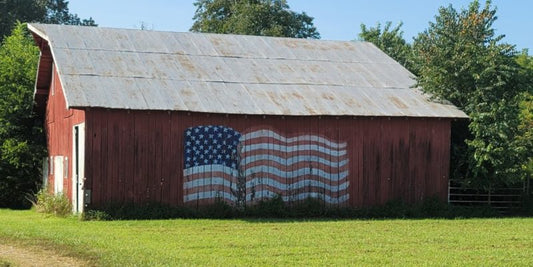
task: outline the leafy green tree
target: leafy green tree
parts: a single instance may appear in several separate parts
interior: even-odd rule
[[[47,0],[46,10],[47,10],[46,16],[42,22],[50,24],[80,25],[87,26],[97,26],[97,25],[91,16],[89,19],[80,19],[77,14],[70,13],[68,6],[69,1],[61,0]]]
[[[529,173],[529,177],[533,179],[533,57],[529,56],[527,50],[524,50],[517,58],[518,64],[522,67],[521,74],[524,80],[524,84],[527,85],[528,90],[524,94],[524,98],[520,105],[520,124],[519,128],[521,132],[520,140],[527,149],[526,159],[522,167]]]
[[[227,33],[250,35],[271,36],[303,38],[321,38],[313,23],[313,18],[304,13],[297,13],[291,10],[286,0],[197,0],[194,4],[197,8],[193,18],[194,23],[190,30],[194,32]]]
[[[26,25],[18,23],[15,27],[12,34],[5,39],[0,49],[0,207],[19,208],[27,208],[30,204],[25,198],[27,194],[37,192],[40,182],[40,163],[45,154],[45,149],[41,125],[36,124],[32,110],[33,98],[33,87],[35,82],[36,70],[39,55],[39,51],[26,29]]]
[[[414,66],[412,62],[412,50],[411,45],[407,43],[403,37],[403,32],[401,28],[404,23],[400,23],[395,27],[391,29],[392,22],[385,22],[385,26],[382,28],[380,22],[374,27],[369,28],[364,24],[360,24],[361,30],[359,34],[359,39],[365,41],[371,42],[387,54],[413,73],[416,74]]]
[[[92,18],[86,19],[81,19],[75,14],[70,14],[68,7],[68,1],[60,0],[0,0],[0,43],[5,36],[9,35],[17,21],[26,22],[39,22],[53,24],[66,24],[75,25],[98,26]]]
[[[517,141],[519,136],[519,104],[522,93],[525,89],[518,65],[515,60],[516,51],[513,46],[502,42],[503,36],[495,36],[492,25],[496,19],[496,9],[492,8],[491,1],[487,1],[482,8],[478,1],[473,1],[468,8],[458,12],[451,6],[440,8],[435,22],[431,22],[428,29],[416,37],[413,46],[418,72],[418,85],[435,97],[449,100],[469,115],[468,129],[460,141],[454,143],[453,154],[455,165],[452,171],[452,178],[463,178],[470,183],[479,185],[488,186],[498,183],[510,183],[518,181],[524,176],[521,166],[527,149],[522,143]]]

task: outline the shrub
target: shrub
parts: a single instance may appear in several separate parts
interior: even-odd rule
[[[289,210],[285,203],[280,195],[277,195],[272,198],[260,200],[257,204],[246,206],[245,211],[244,210],[246,216],[257,217],[265,217],[269,218],[273,217],[280,218],[290,217]]]
[[[37,212],[52,214],[58,216],[63,217],[72,214],[72,206],[68,198],[61,193],[54,195],[50,193],[47,188],[43,188],[36,194],[34,200],[31,201]]]
[[[112,219],[112,217],[107,213],[103,211],[97,210],[90,210],[83,212],[80,218],[83,221],[107,221]]]

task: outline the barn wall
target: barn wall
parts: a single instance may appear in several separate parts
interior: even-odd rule
[[[55,184],[53,172],[54,168],[54,158],[59,156],[63,158],[63,162],[66,168],[63,180],[63,193],[67,195],[71,200],[72,186],[72,168],[73,164],[72,160],[72,146],[73,126],[85,121],[84,111],[76,109],[67,109],[64,95],[60,79],[54,67],[53,69],[53,78],[49,88],[48,97],[48,101],[46,105],[45,128],[47,143],[49,168],[48,166],[48,189],[53,192]]]
[[[449,166],[450,120],[446,119],[367,117],[294,117],[229,115],[155,111],[135,111],[92,109],[86,111],[86,177],[85,188],[92,189],[92,206],[113,202],[159,202],[174,205],[184,205],[184,134],[187,128],[204,125],[223,125],[244,133],[257,129],[271,129],[288,137],[305,134],[311,134],[347,144],[347,151],[349,175],[348,200],[345,204],[356,207],[378,205],[392,199],[400,199],[412,203],[430,196],[437,196],[444,201],[447,196],[447,185]]]

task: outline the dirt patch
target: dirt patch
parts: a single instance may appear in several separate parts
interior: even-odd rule
[[[44,266],[87,266],[92,265],[83,260],[71,257],[60,255],[54,251],[49,250],[37,247],[22,247],[18,245],[12,245],[0,244],[0,259],[4,259],[9,263],[15,266],[33,266],[37,267]]]

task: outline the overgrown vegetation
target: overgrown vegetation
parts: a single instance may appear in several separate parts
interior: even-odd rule
[[[35,195],[35,199],[31,201],[36,211],[42,213],[52,214],[57,216],[64,217],[72,214],[72,205],[67,197],[62,194],[55,195],[49,192],[48,188],[43,188]]]
[[[8,267],[13,266],[12,263],[2,258],[0,258],[0,267]]]
[[[42,125],[42,121],[38,120],[33,112],[33,95],[39,51],[24,24],[19,22],[37,22],[57,24],[67,24],[97,26],[92,18],[86,19],[81,19],[75,14],[69,13],[68,1],[62,0],[2,0],[0,4],[0,130],[0,208],[10,208],[21,209],[30,208],[31,204],[24,196],[38,192],[41,185],[41,172],[42,160],[46,154],[45,140]]]
[[[374,43],[417,75],[417,85],[434,97],[435,101],[450,102],[465,112],[471,119],[465,123],[456,123],[453,127],[451,173],[451,179],[460,180],[468,187],[488,188],[500,185],[513,184],[521,181],[527,177],[527,170],[531,164],[532,152],[531,113],[528,107],[533,81],[533,66],[527,53],[519,55],[513,45],[505,43],[503,35],[496,35],[492,24],[497,20],[496,9],[488,0],[483,6],[476,0],[465,9],[458,11],[451,5],[440,8],[434,22],[430,22],[429,27],[415,38],[412,45],[406,44],[400,31],[401,23],[391,31],[389,22],[382,31],[379,24],[374,28],[368,28],[363,24],[360,38]]]
[[[521,218],[430,220],[405,220],[401,219],[387,220],[261,219],[223,220],[197,219],[113,221],[80,221],[73,217],[61,218],[47,216],[29,211],[18,211],[0,210],[0,240],[7,240],[12,244],[25,244],[60,250],[70,256],[80,257],[100,266],[158,266],[167,265],[216,266],[220,265],[241,266],[286,266],[299,265],[312,266],[383,265],[422,266],[426,265],[463,266],[529,266],[533,265],[533,218]]]
[[[32,111],[33,101],[33,89],[35,82],[39,51],[26,29],[26,25],[18,23],[14,29],[12,35],[6,38],[0,48],[0,207],[19,208],[29,208],[32,204],[25,199],[25,195],[35,193],[40,186],[41,175],[40,163],[45,154],[45,148],[42,127],[36,120]]]
[[[177,207],[157,203],[141,204],[110,204],[96,210],[87,210],[82,216],[82,220],[117,220],[150,219],[199,218],[225,219],[234,218],[330,218],[368,219],[403,218],[466,218],[501,217],[499,213],[491,208],[483,206],[467,207],[452,206],[435,198],[430,198],[421,203],[412,205],[398,201],[391,201],[382,206],[367,208],[355,208],[330,206],[317,199],[309,198],[301,202],[289,205],[278,196],[270,199],[260,201],[254,205],[245,206],[244,209],[230,205],[223,201],[217,201],[213,204],[198,208],[192,207]]]

